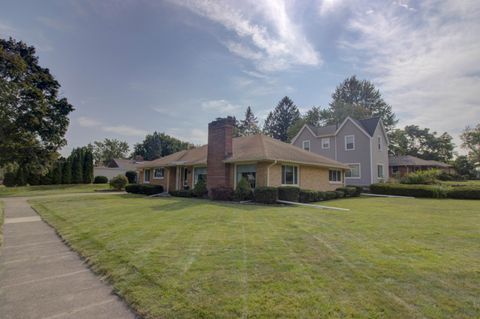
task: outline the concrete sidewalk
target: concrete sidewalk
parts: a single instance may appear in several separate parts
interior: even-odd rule
[[[3,233],[4,241],[0,258],[0,319],[22,319],[33,318],[37,319],[72,318],[78,319],[87,318],[117,318],[137,318],[118,297],[112,294],[112,289],[89,270],[76,253],[70,250],[60,239],[52,228],[42,221],[36,212],[30,207],[25,198],[3,198],[5,205],[5,223],[3,227]]]

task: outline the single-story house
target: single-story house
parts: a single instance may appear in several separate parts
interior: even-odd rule
[[[335,189],[344,185],[344,176],[349,167],[344,164],[320,155],[300,149],[292,145],[261,134],[242,137],[233,138],[234,118],[229,117],[218,119],[210,123],[208,129],[208,144],[203,146],[175,153],[156,160],[145,162],[138,167],[139,183],[161,184],[166,191],[185,189],[192,189],[199,179],[206,180],[208,190],[218,187],[230,187],[235,188],[241,178],[246,178],[253,188],[261,186],[276,186],[289,185],[307,189],[327,191]]]
[[[138,158],[134,159],[113,159],[107,163],[103,166],[94,167],[94,176],[106,176],[109,180],[116,176],[120,175],[124,175],[128,171],[136,171],[141,163],[143,163],[143,158]]]
[[[416,157],[409,155],[404,156],[389,156],[389,168],[391,176],[396,176],[401,177],[411,172],[414,172],[419,170],[438,169],[442,170],[448,173],[454,173],[453,166],[442,162],[431,160],[426,160]]]

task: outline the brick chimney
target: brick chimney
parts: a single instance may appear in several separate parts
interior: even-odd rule
[[[230,164],[225,164],[223,161],[232,155],[233,149],[233,130],[235,122],[234,118],[229,116],[225,118],[218,118],[209,124],[208,129],[208,140],[207,163],[207,186],[210,195],[212,187],[213,188],[224,186],[225,187],[230,186]]]

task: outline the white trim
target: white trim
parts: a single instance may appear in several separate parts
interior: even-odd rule
[[[349,134],[351,135],[345,135],[344,138],[344,143],[345,145],[344,144],[345,151],[354,151],[356,149],[355,136],[354,134]],[[347,146],[347,139],[348,137],[352,137],[353,139],[353,147],[352,149],[348,149]]]
[[[317,135],[311,130],[307,124],[304,124],[302,128],[299,131],[296,136],[292,139],[291,144],[294,144],[305,128],[307,128],[314,137],[317,137]]]
[[[258,163],[257,161],[249,161],[247,162],[241,162],[240,164],[234,163],[234,185],[233,189],[236,190],[236,187],[238,183],[237,180],[237,166],[240,165],[255,165],[255,189],[257,186],[257,176],[256,171]]]
[[[331,144],[330,139],[330,137],[324,137],[322,138],[321,139],[321,149],[330,149]],[[324,140],[327,140],[328,142],[328,147],[324,147]]]
[[[382,151],[383,149],[383,141],[381,136],[377,136],[376,147],[377,151]],[[378,147],[380,144],[380,148]]]
[[[163,180],[165,176],[165,168],[163,167],[156,167],[158,168],[153,168],[153,174],[152,179],[161,180]],[[158,169],[162,169],[163,171],[163,177],[155,177],[155,171]]]
[[[192,191],[195,186],[195,169],[199,168],[203,168],[207,169],[207,168],[206,164],[205,166],[199,165],[196,165],[192,166]],[[207,171],[207,179],[208,177],[208,169]]]
[[[385,169],[384,169],[385,167],[383,163],[377,163],[376,168],[377,173],[376,176],[377,174],[377,179],[380,180],[384,180],[385,178]],[[378,176],[378,166],[381,166],[382,168],[382,175],[383,175],[382,177]]]
[[[311,144],[310,140],[303,140],[302,143],[302,149],[306,151],[309,151],[310,153],[311,149]],[[308,142],[308,150],[305,147],[305,143]]]
[[[281,168],[282,172],[281,180],[280,182],[281,186],[299,186],[300,184],[300,179],[299,172],[300,174],[300,169],[299,165],[289,164],[281,164]],[[296,172],[297,170],[296,176],[293,176],[297,178],[297,183],[291,184],[284,184],[283,181],[284,181],[283,166],[288,166],[295,167],[297,168]],[[286,181],[286,176],[285,179]]]
[[[374,175],[373,170],[374,172],[373,154],[373,148],[372,143],[373,145],[373,136],[372,138],[371,136],[369,145],[370,149],[369,155],[370,157],[370,170],[371,184],[375,183],[374,179]]]
[[[335,133],[336,136],[342,128],[346,123],[349,120],[361,131],[367,136],[371,138],[371,136],[360,126],[350,117],[348,116],[342,123],[338,128]]]
[[[347,165],[358,165],[359,169],[358,168],[359,176],[357,177],[347,177],[346,174],[346,170],[345,173],[344,178],[347,179],[361,179],[361,163],[344,163]]]
[[[330,173],[329,173],[328,180],[330,184],[343,184],[344,182],[344,170],[333,168],[329,168],[329,172],[331,171],[340,171],[340,175],[341,179],[340,181],[330,181]]]

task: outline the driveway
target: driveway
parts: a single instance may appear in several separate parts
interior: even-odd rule
[[[3,198],[5,205],[5,222],[3,228],[4,240],[0,258],[0,319],[24,319],[33,318],[37,319],[72,318],[78,319],[87,318],[101,319],[106,318],[136,318],[133,312],[129,310],[122,300],[112,293],[112,288],[92,272],[76,253],[69,249],[56,234],[53,228],[47,225],[29,205],[26,198]]]

